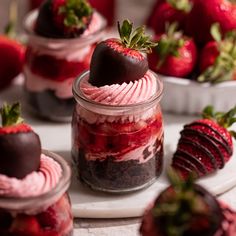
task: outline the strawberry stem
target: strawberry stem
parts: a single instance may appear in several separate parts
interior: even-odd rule
[[[178,236],[183,235],[188,230],[190,226],[189,222],[191,221],[193,215],[204,216],[208,213],[202,198],[198,195],[194,189],[194,177],[190,175],[188,179],[184,180],[179,176],[179,174],[172,169],[168,170],[168,175],[171,186],[165,192],[160,195],[160,200],[155,206],[152,212],[155,219],[160,219],[160,222],[165,222],[166,226],[165,224],[162,228],[164,235],[169,236]]]
[[[143,26],[139,27],[134,30],[133,29],[133,23],[132,23],[127,19],[123,21],[122,26],[118,21],[118,30],[122,44],[127,48],[128,48],[140,51],[140,52],[149,53],[152,51],[152,48],[158,45],[150,40],[150,36],[146,35],[145,34],[145,27]]]
[[[189,13],[191,11],[192,7],[192,5],[189,0],[167,0],[168,3],[174,8],[178,10],[182,11],[186,13]]]
[[[64,24],[67,27],[76,28],[80,29],[81,28],[85,28],[86,26],[86,22],[85,18],[92,15],[93,10],[92,9],[89,3],[85,0],[67,0],[65,5],[61,6],[59,9],[59,14],[61,14],[65,15]]]
[[[159,61],[157,65],[157,69],[159,69],[164,63],[167,57],[170,56],[178,57],[179,55],[178,49],[179,49],[183,46],[185,41],[184,40],[182,37],[182,32],[178,31],[177,32],[178,24],[177,22],[173,22],[173,23],[169,25],[168,23],[166,26],[166,33],[162,36],[158,42],[158,44],[155,48],[156,51],[158,56],[159,56]]]
[[[17,102],[12,105],[4,104],[0,111],[1,116],[2,120],[2,125],[3,127],[8,126],[16,125],[22,123],[23,121],[23,120],[20,116],[21,110],[20,103]]]
[[[7,36],[11,38],[15,38],[16,36],[16,25],[18,14],[18,1],[16,0],[11,0],[9,10],[9,22],[6,26],[4,32]]]
[[[212,25],[211,30],[211,34],[214,39],[218,44],[218,48],[219,54],[217,58],[215,59],[214,64],[208,67],[197,79],[198,82],[210,82],[214,84],[217,83],[225,81],[232,80],[233,79],[236,66],[236,32],[235,30],[227,32],[227,33],[223,39],[221,33],[219,24],[217,24],[217,23]]]
[[[202,113],[202,117],[205,119],[210,119],[215,121],[221,126],[227,129],[227,128],[231,127],[235,122],[236,124],[236,106],[231,109],[227,112],[226,113],[222,112],[217,112],[215,111],[213,106],[208,106],[206,107],[205,107]],[[234,137],[236,140],[236,132],[234,131],[229,131],[233,138]]]

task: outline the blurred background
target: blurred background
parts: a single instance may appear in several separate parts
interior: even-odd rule
[[[110,26],[111,25],[118,21],[116,20],[121,20],[127,18],[134,22],[136,26],[137,25],[144,24],[146,21],[147,17],[151,10],[154,2],[154,0],[90,0],[91,4],[107,18]],[[19,31],[22,29],[22,20],[27,12],[31,9],[39,5],[42,0],[18,0],[19,8],[19,18],[17,27]],[[3,27],[7,24],[8,20],[8,8],[11,0],[0,0],[0,18],[1,16],[0,25],[0,32],[3,32]]]

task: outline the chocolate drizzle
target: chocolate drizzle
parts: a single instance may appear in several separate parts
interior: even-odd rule
[[[181,136],[179,141],[177,150],[174,154],[172,166],[177,168],[186,172],[196,172],[199,177],[207,174],[217,170],[223,168],[226,162],[232,154],[233,150],[230,144],[227,140],[222,133],[221,133],[215,128],[208,124],[198,121],[194,122],[184,126],[184,129],[180,132]],[[203,129],[206,128],[206,130]]]

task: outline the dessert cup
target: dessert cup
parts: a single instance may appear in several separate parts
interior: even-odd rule
[[[161,99],[163,87],[161,81],[156,77],[155,83],[157,83],[157,90],[154,95],[146,101],[127,105],[107,105],[95,102],[87,98],[83,93],[80,88],[82,82],[88,79],[90,73],[87,71],[80,76],[73,84],[73,93],[77,103],[74,110],[72,121],[72,158],[80,180],[89,186],[93,189],[98,190],[117,193],[138,190],[148,186],[154,182],[160,174],[162,170],[163,159],[163,125],[161,109],[159,103]]]
[[[69,187],[70,183],[71,171],[69,166],[63,158],[54,153],[44,150],[43,153],[47,156],[51,158],[59,164],[60,164],[62,171],[62,175],[58,183],[54,188],[47,192],[38,196],[30,197],[12,197],[0,196],[0,235],[9,236],[28,235],[35,236],[33,235],[42,236],[69,236],[73,235],[73,219],[69,197],[66,192]]]
[[[38,15],[38,11],[34,10],[28,14],[23,25],[28,36],[28,44],[26,54],[26,61],[24,69],[24,73],[26,79],[25,83],[26,97],[32,111],[36,113],[41,117],[58,121],[70,121],[73,109],[74,103],[72,92],[72,85],[73,81],[80,73],[89,68],[91,56],[94,48],[94,44],[101,39],[106,26],[106,22],[102,16],[95,11],[93,14],[89,28],[79,37],[66,39],[56,38],[49,38],[41,36],[35,33],[34,29],[34,25]]]

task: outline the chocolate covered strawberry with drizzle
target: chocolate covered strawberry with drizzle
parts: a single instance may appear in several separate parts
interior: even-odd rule
[[[204,109],[203,114],[203,119],[197,120],[189,124],[185,125],[183,130],[180,132],[181,136],[178,145],[177,150],[174,154],[173,159],[172,166],[180,171],[185,178],[189,173],[194,172],[196,173],[198,177],[204,176],[224,167],[225,163],[229,160],[232,155],[233,151],[233,142],[232,137],[236,138],[236,132],[232,130],[230,132],[228,129],[232,124],[236,122],[236,107],[235,107],[226,113],[220,112],[215,112],[213,107],[209,106]]]
[[[6,175],[10,177],[15,177],[19,179],[24,178],[28,174],[34,171],[37,171],[40,165],[41,145],[39,137],[32,129],[28,124],[24,123],[22,118],[20,116],[20,103],[16,103],[11,106],[6,104],[1,108],[2,126],[0,129],[0,150],[1,154],[0,169],[0,174]]]
[[[132,81],[138,80],[144,76],[148,70],[148,63],[145,55],[143,54],[146,53],[151,52],[151,48],[157,45],[151,41],[149,36],[144,34],[144,26],[136,28],[137,29],[133,30],[133,25],[129,20],[124,20],[122,25],[118,24],[118,28],[120,39],[116,38],[108,39],[99,43],[96,47],[92,57],[90,69],[90,75],[89,82],[93,85],[98,87],[106,85],[118,84],[122,84],[124,82],[128,83]]]
[[[193,182],[193,178],[189,177],[186,181],[181,180],[180,176],[175,173],[169,172],[170,186],[163,190],[156,199],[153,206],[144,216],[140,230],[142,236],[218,236],[229,235],[227,234],[220,233],[223,224],[224,225],[225,232],[229,224],[222,213],[221,206],[215,197],[205,189],[199,185],[198,185]]]

